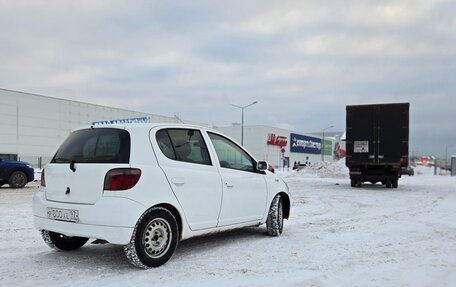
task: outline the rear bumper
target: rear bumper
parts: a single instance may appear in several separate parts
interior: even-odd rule
[[[33,210],[35,227],[39,230],[48,230],[64,234],[68,236],[75,236],[102,239],[114,244],[125,245],[129,243],[135,226],[137,221],[146,209],[145,206],[126,198],[112,197],[102,197],[93,205],[72,204],[50,201],[46,200],[45,192],[38,192],[33,199]],[[75,223],[55,220],[47,218],[47,207],[78,210],[79,214],[79,222]]]
[[[78,223],[73,223],[58,221],[36,216],[34,216],[34,223],[36,228],[40,230],[49,230],[55,232],[64,234],[68,236],[77,236],[91,238],[102,239],[107,241],[112,244],[127,245],[131,238],[133,232],[133,228],[123,227],[103,226],[82,224]]]
[[[385,182],[389,180],[396,180],[401,177],[400,168],[401,168],[399,164],[368,164],[364,165],[348,165],[349,171],[350,179],[354,180],[358,180],[362,182],[367,181],[374,182],[372,183],[379,182]]]

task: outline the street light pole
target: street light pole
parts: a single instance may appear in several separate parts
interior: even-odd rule
[[[244,127],[244,108],[242,108],[241,124],[241,144],[243,147],[243,143]]]
[[[328,127],[323,129],[322,137],[321,150],[321,160],[322,162],[324,161],[324,157],[325,141],[325,130],[335,127],[332,125]]]
[[[258,103],[258,101],[257,101],[252,102],[252,103],[245,106],[240,106],[232,104],[231,105],[237,108],[241,109],[242,113],[241,124],[241,146],[243,146],[244,130],[244,109]]]

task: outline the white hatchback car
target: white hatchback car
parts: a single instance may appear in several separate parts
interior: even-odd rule
[[[81,247],[91,238],[124,246],[126,257],[136,266],[144,268],[160,266],[169,260],[177,247],[178,241],[200,235],[242,227],[266,224],[268,235],[277,236],[282,233],[283,219],[290,217],[291,197],[287,185],[276,175],[268,171],[266,162],[257,161],[237,143],[217,131],[195,126],[172,124],[127,124],[122,126],[94,126],[72,132],[58,150],[50,163],[43,169],[40,189],[33,199],[34,224],[48,245],[59,250],[73,250]]]

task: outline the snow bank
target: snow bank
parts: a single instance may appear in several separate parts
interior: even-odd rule
[[[335,162],[319,162],[308,165],[299,170],[288,171],[282,172],[277,173],[284,178],[295,177],[307,177],[312,178],[310,177],[331,178],[349,178],[349,169],[345,165],[345,158]]]
[[[348,178],[349,176],[349,170],[346,166],[345,163],[345,159],[341,159],[341,160],[334,162],[321,162],[315,163],[309,166],[310,173],[311,172],[313,172],[320,177],[325,178]]]

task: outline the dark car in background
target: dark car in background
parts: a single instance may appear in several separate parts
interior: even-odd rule
[[[19,161],[4,160],[0,158],[0,187],[5,184],[9,184],[13,188],[21,188],[25,186],[29,182],[34,180],[34,169],[28,163]]]
[[[414,176],[414,171],[413,167],[409,166],[407,167],[402,167],[401,170],[401,174],[405,175]]]

